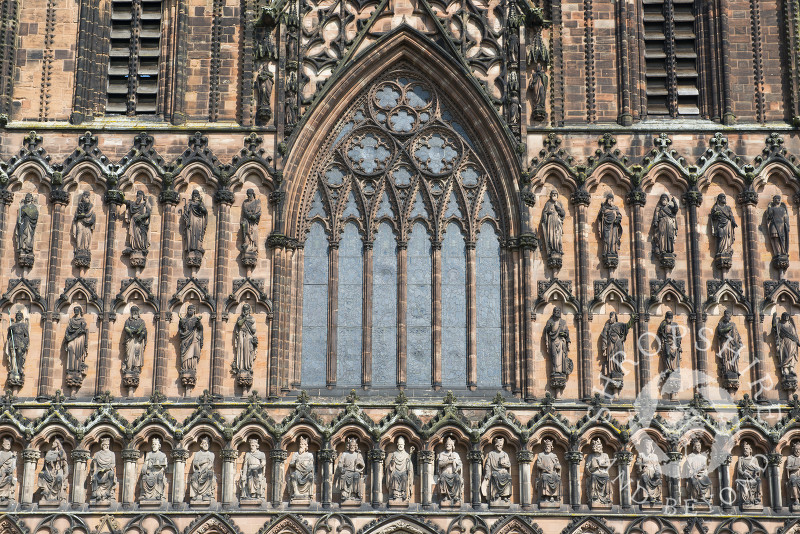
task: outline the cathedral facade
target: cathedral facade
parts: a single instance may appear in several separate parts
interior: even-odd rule
[[[800,533],[800,405],[797,376],[800,341],[800,1],[791,0],[0,0],[0,322],[3,388],[0,415],[0,534],[678,534]]]

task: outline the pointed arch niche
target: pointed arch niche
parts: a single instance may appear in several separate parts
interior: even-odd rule
[[[342,74],[340,84],[327,91],[293,140],[286,168],[287,213],[285,234],[296,239],[302,249],[301,272],[295,273],[296,294],[301,295],[294,318],[303,326],[290,359],[300,357],[300,388],[310,391],[359,387],[378,389],[513,389],[511,347],[518,343],[512,301],[519,292],[508,264],[518,259],[513,237],[520,233],[516,183],[520,171],[514,150],[493,109],[434,45],[408,27],[380,39],[374,52]],[[364,65],[382,59],[384,65]]]

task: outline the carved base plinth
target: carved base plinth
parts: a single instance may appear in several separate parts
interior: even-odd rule
[[[4,508],[9,507],[16,504],[16,500],[8,498],[3,498],[5,499],[0,499],[0,508]]]
[[[302,508],[309,507],[313,501],[309,498],[291,498],[288,504],[292,507]]]
[[[754,504],[742,504],[740,509],[744,512],[762,512],[763,510],[763,505],[759,503],[758,504],[752,503]]]
[[[720,254],[716,256],[714,262],[716,267],[721,270],[729,270],[732,266],[732,256],[728,254]]]
[[[387,504],[389,508],[407,508],[411,501],[404,499],[389,499]]]
[[[567,380],[567,376],[562,373],[551,373],[550,378],[550,384],[553,389],[561,389],[565,388]]]
[[[561,507],[561,503],[560,499],[551,501],[549,500],[543,500],[538,503],[539,509],[558,509]]]
[[[642,511],[661,511],[663,508],[663,503],[659,502],[647,502],[649,503],[644,503],[640,506]]]
[[[609,510],[613,507],[611,503],[602,503],[594,501],[596,502],[590,502],[590,509],[593,510]]]
[[[242,265],[246,267],[255,267],[257,263],[257,253],[249,252],[242,252]]]
[[[660,255],[659,260],[660,265],[665,269],[670,270],[675,267],[675,254],[671,253],[664,253]]]
[[[560,269],[562,266],[562,254],[552,253],[547,260],[548,267],[552,269]]]
[[[24,375],[17,373],[9,374],[7,380],[7,385],[14,387],[22,387],[24,382]]]
[[[132,388],[137,388],[139,384],[139,372],[131,371],[123,371],[122,376],[122,383],[125,387]]]
[[[783,390],[792,392],[797,389],[797,376],[785,376],[782,378],[781,385]]]
[[[126,247],[122,254],[129,257],[129,261],[131,266],[141,268],[145,267],[147,254],[144,252],[127,248]]]
[[[789,508],[791,512],[796,513],[800,512],[800,503],[792,503]]]
[[[159,508],[165,504],[166,504],[166,500],[149,500],[143,499],[136,502],[141,506],[139,507],[154,508]]]
[[[540,122],[545,120],[547,116],[545,108],[542,106],[536,106],[531,115],[531,120],[535,122]]]
[[[346,499],[341,502],[340,506],[343,507],[360,507],[362,504],[362,500],[358,499]]]
[[[74,255],[73,264],[78,267],[89,267],[91,263],[91,254],[89,250],[76,250]]]
[[[214,501],[212,500],[190,500],[190,505],[194,507],[207,507],[211,506]]]
[[[191,251],[187,253],[187,258],[186,262],[187,266],[192,267],[200,267],[202,263],[203,255],[203,251]]]
[[[739,386],[739,375],[729,374],[723,377],[722,383],[724,388],[728,390],[738,390]]]
[[[786,271],[790,265],[789,260],[789,256],[782,254],[780,255],[774,256],[772,261],[774,268],[775,268],[781,271]]]
[[[18,265],[21,267],[32,267],[34,262],[34,255],[27,253],[18,253]]]
[[[83,381],[86,375],[87,366],[83,364],[80,371],[67,371],[66,382],[67,386],[74,389],[80,389]]]
[[[97,508],[107,507],[111,506],[112,502],[111,500],[96,500],[92,499],[89,504],[93,507],[99,507]]]
[[[608,380],[607,384],[610,389],[615,390],[621,390],[623,386],[623,377],[622,373],[612,372]]]
[[[494,509],[499,508],[503,509],[511,507],[510,506],[510,500],[501,499],[497,499],[497,500],[492,501],[489,503],[489,507]]]
[[[603,261],[606,268],[611,269],[617,269],[619,262],[619,258],[617,254],[604,254],[603,257]]]
[[[196,371],[192,370],[187,371],[182,371],[180,376],[181,382],[186,389],[194,388],[196,384]]]
[[[67,503],[66,501],[58,500],[50,500],[42,498],[38,504],[39,508],[52,508],[59,507]]]
[[[443,499],[440,502],[440,508],[454,508],[461,507],[463,501],[459,500],[455,500]]]
[[[251,371],[240,370],[237,375],[237,383],[243,388],[248,389],[252,387],[253,381],[253,376]]]
[[[264,504],[265,500],[263,499],[241,498],[239,502],[240,507],[249,507],[253,508],[256,507],[260,507]]]
[[[690,511],[710,511],[710,505],[707,501],[702,501],[686,500],[686,504]]]

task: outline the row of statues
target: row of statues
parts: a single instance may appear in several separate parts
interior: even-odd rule
[[[652,224],[652,253],[666,270],[675,267],[675,243],[678,233],[677,217],[679,206],[677,199],[667,194],[662,194],[655,209]],[[731,269],[735,231],[738,226],[725,194],[718,194],[709,214],[712,235],[715,239],[714,264],[721,270]],[[543,236],[543,246],[549,266],[554,269],[562,267],[564,222],[566,212],[557,191],[552,190],[543,208],[540,223]],[[600,253],[604,266],[612,270],[618,266],[622,232],[622,215],[619,207],[614,204],[614,194],[609,192],[600,207],[597,219],[597,231],[601,242]],[[790,227],[789,212],[780,195],[775,195],[766,210],[765,229],[771,243],[773,254],[773,266],[784,272],[789,266],[788,254]]]
[[[133,201],[125,201],[125,221],[127,225],[127,243],[122,255],[128,257],[132,267],[143,268],[150,248],[150,224],[154,199],[147,197],[142,190],[138,190]],[[208,221],[208,209],[199,190],[194,189],[181,210],[181,228],[187,265],[191,267],[200,267],[205,250],[203,244]],[[91,246],[96,223],[94,208],[89,191],[84,191],[79,195],[71,228],[71,234],[74,241],[74,264],[79,267],[88,268],[91,262]],[[20,205],[15,230],[15,245],[19,267],[32,267],[34,259],[35,237],[39,218],[39,210],[31,193],[27,193]],[[241,209],[242,263],[249,268],[255,266],[258,252],[258,226],[261,216],[261,204],[253,189],[248,189]]]

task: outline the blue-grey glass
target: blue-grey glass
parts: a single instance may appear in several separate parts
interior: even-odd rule
[[[432,355],[431,340],[431,250],[429,237],[423,224],[417,222],[413,227],[408,242],[407,254],[408,262],[407,317],[407,383],[409,387],[430,387],[432,382],[431,373],[431,359]]]
[[[311,218],[315,216],[319,216],[324,218],[326,215],[320,191],[317,191],[314,196],[312,202],[310,209],[309,208],[308,218]]]
[[[499,241],[491,224],[483,223],[476,245],[476,280],[477,314],[477,383],[478,387],[497,388],[501,387],[501,317],[500,252]]]
[[[397,385],[397,271],[396,242],[390,226],[385,223],[380,225],[373,245],[373,337],[372,348],[373,356],[372,375],[373,385],[377,387],[382,386],[393,387]]]
[[[410,217],[412,218],[419,217],[427,218],[427,213],[425,205],[421,193],[418,192],[416,196]]]
[[[391,108],[397,105],[401,95],[395,87],[389,86],[387,85],[378,90],[375,94],[375,96],[379,106],[385,108]]]
[[[391,126],[394,131],[403,133],[411,131],[416,120],[414,116],[404,109],[402,109],[391,115],[390,120]]]
[[[353,141],[348,149],[347,154],[356,167],[360,167],[365,173],[373,173],[377,170],[384,167],[390,157],[391,153],[387,147],[383,145],[379,139],[373,133],[368,133],[362,139]]]
[[[438,133],[434,133],[430,138],[416,148],[414,154],[420,161],[431,172],[437,174],[444,172],[451,169],[458,155],[457,151],[447,139]]]
[[[362,242],[357,227],[349,222],[345,227],[340,241],[339,252],[338,328],[337,343],[337,386],[361,386],[362,352],[362,274],[363,266],[362,253]]]
[[[376,218],[386,217],[393,218],[393,214],[390,203],[388,195],[385,191],[382,197],[381,203],[376,214]]]
[[[462,217],[460,206],[457,200],[454,192],[451,192],[446,209],[445,214],[445,219],[453,216],[460,218]]]
[[[313,223],[305,243],[304,252],[304,277],[302,317],[303,323],[303,336],[301,360],[301,386],[306,387],[324,387],[326,383],[327,319],[328,297],[328,243],[322,223]]]
[[[450,223],[447,227],[441,250],[442,264],[442,383],[443,387],[453,387],[462,388],[466,386],[466,298],[465,294],[466,284],[466,266],[464,240],[458,226],[454,223]]]
[[[394,180],[395,186],[402,187],[410,185],[413,175],[411,171],[408,167],[403,166],[396,169],[392,172],[392,176]]]
[[[353,192],[351,192],[348,197],[347,203],[344,211],[341,218],[351,217],[360,218],[360,213]]]
[[[326,171],[325,176],[328,184],[334,186],[338,186],[343,182],[344,174],[343,170],[337,165],[332,166]]]
[[[410,106],[419,109],[425,107],[430,101],[430,92],[420,85],[416,85],[406,92],[406,98]]]
[[[481,201],[481,206],[478,215],[479,219],[486,217],[496,218],[496,214],[490,199],[489,193],[485,191]]]
[[[355,124],[352,120],[343,126],[334,141],[333,146],[337,145],[348,133],[353,130]]]
[[[461,180],[462,184],[466,187],[473,187],[477,185],[480,177],[479,171],[474,167],[468,165],[461,173]]]

